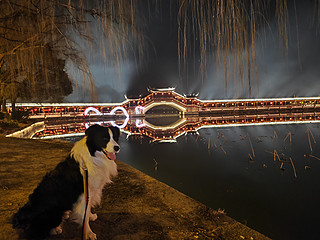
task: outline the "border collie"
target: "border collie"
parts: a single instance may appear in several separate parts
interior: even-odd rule
[[[118,143],[120,132],[118,127],[104,127],[97,125],[93,125],[86,130],[86,136],[81,140],[76,142],[69,155],[66,159],[57,165],[55,169],[45,175],[43,179],[33,193],[29,196],[29,200],[13,217],[12,223],[14,228],[22,231],[22,236],[28,239],[43,239],[49,236],[62,233],[62,224],[63,220],[68,219],[76,222],[81,225],[85,223],[83,227],[85,234],[84,239],[96,239],[96,234],[91,231],[89,224],[89,220],[93,221],[97,219],[97,215],[91,213],[91,208],[100,204],[103,187],[108,183],[112,183],[111,178],[117,175],[116,155],[120,150]],[[84,192],[85,180],[84,176],[88,176],[88,187],[89,197],[87,202]]]

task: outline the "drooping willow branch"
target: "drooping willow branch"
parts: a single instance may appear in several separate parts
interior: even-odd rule
[[[233,66],[233,71],[234,81],[240,80],[244,93],[246,85],[250,96],[252,85],[258,82],[258,77],[256,49],[257,43],[257,26],[265,24],[267,12],[270,7],[275,10],[274,14],[277,19],[279,36],[287,52],[288,50],[288,11],[287,0],[274,0],[270,1],[248,0],[218,0],[214,1],[206,0],[178,0],[178,42],[179,68],[181,75],[188,66],[188,58],[193,57],[195,50],[191,48],[199,48],[200,68],[201,79],[205,79],[206,75],[208,60],[208,56],[213,55],[217,64],[223,64],[224,68],[226,89],[229,86],[231,66]]]

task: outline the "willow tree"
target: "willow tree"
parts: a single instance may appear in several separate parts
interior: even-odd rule
[[[0,99],[3,105],[8,98],[12,100],[18,96],[17,91],[19,85],[28,86],[28,94],[31,95],[40,89],[38,84],[46,84],[48,92],[52,83],[52,65],[60,66],[60,71],[64,71],[65,63],[70,62],[82,73],[83,78],[94,99],[94,82],[83,51],[80,46],[79,42],[92,43],[95,37],[91,30],[93,25],[98,25],[101,42],[101,47],[105,52],[107,43],[109,54],[116,62],[120,62],[123,55],[128,47],[128,38],[134,42],[141,42],[136,40],[139,36],[134,21],[135,1],[117,0],[98,1],[82,0],[77,1],[65,0],[8,0],[0,2],[0,92]]]

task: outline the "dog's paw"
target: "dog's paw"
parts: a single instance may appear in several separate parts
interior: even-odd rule
[[[65,212],[64,211],[63,220],[65,220],[69,219],[72,211],[70,210]]]
[[[90,213],[90,218],[89,216],[90,221],[94,221],[98,218],[97,214],[94,214]]]
[[[91,231],[87,233],[86,236],[86,240],[97,240],[96,234]]]
[[[58,227],[51,229],[50,234],[51,235],[58,235],[62,233],[62,227],[59,225]]]

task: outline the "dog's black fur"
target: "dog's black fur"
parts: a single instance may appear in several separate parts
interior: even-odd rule
[[[58,164],[56,168],[51,172],[47,173],[39,185],[29,197],[28,203],[20,209],[13,217],[13,228],[24,229],[23,235],[28,239],[42,239],[48,236],[51,229],[58,226],[62,222],[63,214],[67,211],[72,210],[73,205],[84,190],[82,176],[79,170],[79,163],[76,162],[73,157],[68,156],[66,160]]]

